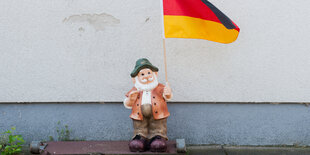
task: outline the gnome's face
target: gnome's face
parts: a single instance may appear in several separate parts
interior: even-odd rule
[[[157,79],[157,72],[154,72],[150,69],[146,68],[141,70],[140,71],[136,77],[138,77],[134,79],[136,79],[142,84],[148,84],[152,83],[155,79],[156,77]]]
[[[134,84],[138,91],[149,91],[157,87],[158,83],[157,74],[157,72],[154,72],[150,69],[146,68],[141,70],[140,70],[136,77],[132,78]]]

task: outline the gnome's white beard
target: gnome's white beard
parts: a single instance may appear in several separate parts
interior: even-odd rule
[[[135,78],[135,87],[136,87],[138,91],[149,91],[157,87],[158,85],[158,80],[156,75],[153,71],[153,78],[145,79],[143,81],[149,80],[147,81],[152,81],[154,77],[154,81],[148,84],[144,84],[140,83],[140,80],[139,82],[137,75]]]

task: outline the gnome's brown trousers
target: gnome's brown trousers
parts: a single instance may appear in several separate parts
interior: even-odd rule
[[[141,110],[143,115],[143,120],[134,120],[133,118],[134,136],[139,135],[150,139],[155,136],[158,135],[166,139],[168,139],[167,136],[167,120],[166,118],[157,120],[154,119],[152,112],[152,105],[150,104],[145,104],[141,106]]]

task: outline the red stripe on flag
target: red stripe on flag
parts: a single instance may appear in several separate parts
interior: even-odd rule
[[[209,7],[204,4],[201,0],[163,0],[164,14],[165,15],[187,16],[208,20],[216,22],[221,23],[217,17]]]
[[[236,29],[239,33],[240,32],[240,28],[232,21],[232,23],[236,26],[235,31]]]

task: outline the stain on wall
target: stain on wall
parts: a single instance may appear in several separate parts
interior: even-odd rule
[[[120,20],[109,14],[105,13],[100,13],[102,14],[86,14],[76,15],[72,15],[68,17],[63,20],[64,23],[71,23],[69,24],[76,23],[86,22],[88,23],[98,31],[102,31],[108,26],[114,26],[120,23]]]
[[[151,17],[146,18],[145,22],[147,22],[151,19],[150,18]]]
[[[82,27],[81,26],[78,30],[81,32],[84,32],[86,30]]]

